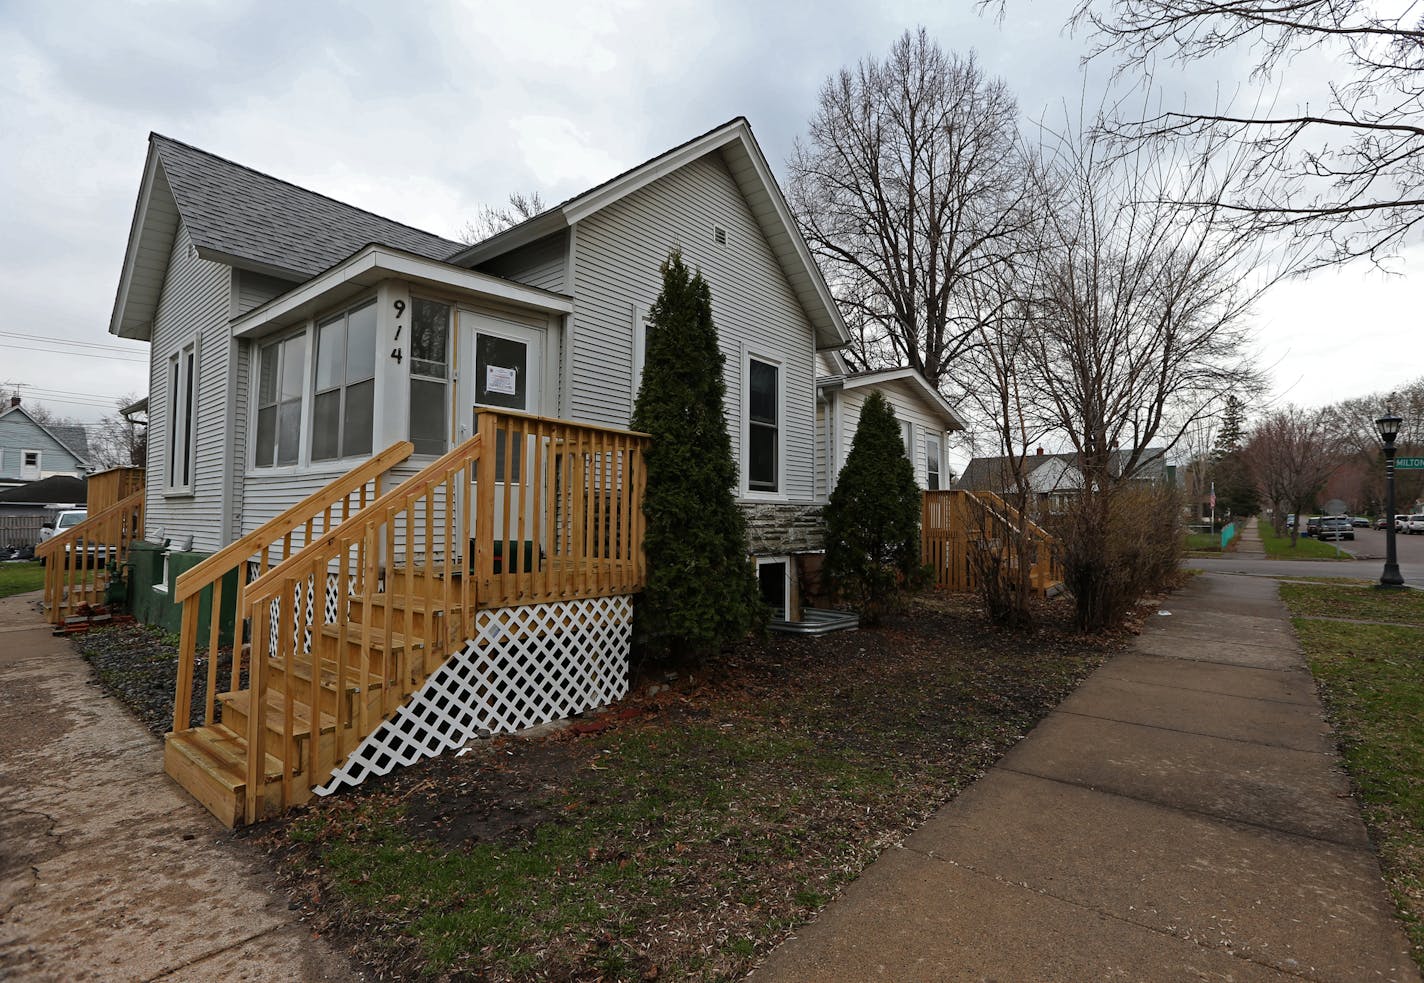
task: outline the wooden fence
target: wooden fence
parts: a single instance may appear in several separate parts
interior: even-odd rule
[[[922,515],[922,559],[933,568],[936,588],[959,592],[976,591],[984,557],[975,555],[989,552],[1005,566],[1013,563],[1010,543],[1020,536],[1026,537],[1022,553],[1029,562],[1030,584],[1042,594],[1063,581],[1058,540],[994,493],[957,490],[924,491]]]
[[[0,549],[32,547],[38,543],[41,529],[45,521],[53,521],[54,513],[37,511],[33,514],[17,515],[0,515]]]

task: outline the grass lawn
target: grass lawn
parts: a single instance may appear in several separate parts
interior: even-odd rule
[[[1185,549],[1194,552],[1221,552],[1220,533],[1189,533],[1186,537]]]
[[[1300,536],[1293,547],[1288,533],[1283,536],[1278,536],[1269,522],[1263,520],[1258,522],[1258,529],[1267,557],[1271,559],[1354,559],[1350,555],[1343,552],[1331,543],[1320,541],[1310,537]]]
[[[43,587],[44,577],[44,567],[37,561],[0,563],[0,598],[38,590]]]
[[[1339,737],[1344,758],[1379,853],[1386,879],[1412,943],[1415,960],[1424,969],[1424,672],[1424,592],[1400,590],[1386,593],[1373,588],[1282,584],[1281,595],[1295,617],[1293,621]],[[1388,624],[1360,624],[1316,619],[1322,616],[1392,622]]]
[[[1039,629],[1019,634],[987,628],[969,598],[918,600],[913,614],[879,628],[815,638],[774,637],[741,645],[713,671],[650,695],[645,687],[612,713],[536,738],[496,738],[461,757],[447,754],[326,799],[252,833],[271,851],[296,902],[318,930],[345,942],[383,978],[736,979],[880,855],[981,774],[1117,646],[1072,635],[1067,600],[1047,602]]]

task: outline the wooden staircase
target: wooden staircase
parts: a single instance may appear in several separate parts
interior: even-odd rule
[[[462,606],[427,608],[422,596],[427,572],[417,566],[410,578],[397,574],[388,579],[388,588],[368,598],[350,598],[345,620],[314,623],[309,652],[290,645],[284,655],[267,653],[261,675],[266,679],[260,721],[253,718],[254,690],[246,687],[217,694],[217,720],[168,734],[165,744],[165,770],[229,827],[281,812],[285,807],[305,803],[326,776],[312,774],[311,767],[342,761],[399,700],[420,687],[444,657],[452,636],[446,624],[461,622]],[[250,767],[248,748],[261,744],[266,766],[258,773]],[[249,796],[249,781],[262,789]],[[250,801],[259,811],[248,813]],[[406,593],[412,583],[418,593]],[[260,727],[260,739],[250,740]]]
[[[325,792],[335,772],[453,654],[467,647],[477,610],[631,594],[644,584],[641,502],[646,435],[511,413],[481,411],[477,435],[386,492],[378,494],[381,475],[410,455],[409,444],[397,445],[185,574],[174,593],[185,604],[173,727],[165,742],[165,770],[228,826],[259,821]],[[220,612],[225,578],[239,570],[234,654],[225,692],[217,692],[220,625],[213,614],[201,625],[200,601],[209,596],[208,612]],[[207,692],[201,726],[190,721],[194,676],[205,657]],[[502,474],[508,457],[515,473]]]
[[[1064,587],[1060,541],[997,494],[962,490],[924,491],[921,531],[923,559],[934,569],[936,588],[965,592],[978,590],[984,552],[1000,558],[1008,571],[1017,571],[1020,556],[1028,558],[1029,585],[1039,595],[1050,596]],[[1011,543],[1021,547],[1017,551],[1010,548]]]

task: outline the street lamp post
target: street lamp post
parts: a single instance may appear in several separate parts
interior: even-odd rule
[[[1404,583],[1397,561],[1395,518],[1395,461],[1396,449],[1395,442],[1402,419],[1387,408],[1386,414],[1375,421],[1382,442],[1385,459],[1386,496],[1386,562],[1379,583],[1381,587],[1403,587]]]

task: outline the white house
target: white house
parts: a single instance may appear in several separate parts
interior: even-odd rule
[[[162,136],[152,134],[109,331],[151,343],[147,477],[142,509],[110,521],[167,542],[191,542],[191,552],[166,552],[145,598],[182,607],[177,710],[165,754],[168,771],[228,823],[253,819],[487,730],[514,729],[609,701],[626,691],[632,594],[641,582],[640,440],[626,431],[643,367],[645,315],[661,289],[660,265],[674,248],[708,280],[725,366],[728,429],[739,466],[735,495],[746,513],[765,598],[795,614],[797,556],[819,551],[826,477],[817,478],[817,356],[846,344],[847,331],[745,119],[734,119],[491,238],[469,247],[369,213]],[[203,726],[189,726],[194,647],[206,646],[210,675],[227,625],[212,612],[233,612],[251,647],[252,679],[245,690],[236,674],[214,707],[212,678]],[[271,724],[280,699],[307,706],[322,700],[322,739],[305,710]],[[255,701],[266,701],[274,743],[268,744]],[[270,753],[285,758],[277,776],[259,771]],[[311,670],[319,655],[330,677]]]
[[[944,397],[914,368],[900,367],[855,372],[849,371],[839,353],[833,351],[820,354],[821,371],[817,379],[818,409],[816,424],[817,494],[828,496],[849,453],[865,399],[874,391],[879,391],[891,405],[900,423],[906,452],[915,469],[916,482],[923,490],[938,490],[950,487],[946,461],[948,434],[965,429],[965,425]]]

